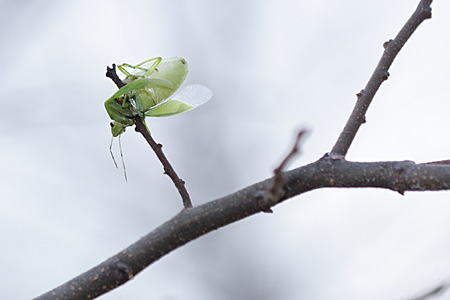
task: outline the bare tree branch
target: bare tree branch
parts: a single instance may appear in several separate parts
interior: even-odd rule
[[[359,128],[364,121],[365,114],[372,99],[381,84],[388,76],[388,69],[395,57],[419,24],[431,16],[430,0],[422,0],[412,16],[394,40],[388,42],[384,53],[375,71],[364,90],[358,94],[358,100],[348,122],[331,152],[315,162],[281,174],[200,206],[184,209],[174,217],[119,253],[93,268],[60,286],[34,299],[39,300],[56,299],[60,300],[93,299],[125,283],[154,262],[181,246],[207,233],[270,208],[286,200],[309,191],[322,188],[384,188],[404,194],[405,191],[430,191],[450,189],[450,165],[442,163],[417,164],[411,161],[381,162],[366,163],[362,162],[350,162],[340,158],[344,158]],[[278,199],[265,207],[261,207],[261,195],[272,188],[277,177],[283,179],[276,184]],[[294,154],[288,154],[287,160]],[[280,170],[285,166],[282,162]]]
[[[183,245],[207,233],[262,211],[260,205],[261,191],[266,191],[272,184],[272,177],[229,195],[197,207],[185,209],[168,221],[135,243],[99,265],[36,299],[41,300],[57,299],[64,300],[93,299],[121,285],[131,279],[148,266],[163,256]],[[293,197],[312,190],[330,187],[337,188],[361,188],[365,187],[390,189],[402,194],[406,191],[419,191],[446,190],[450,189],[450,166],[442,165],[426,165],[416,164],[412,161],[359,163],[342,160],[335,160],[325,157],[311,164],[283,173],[284,181],[283,190],[285,194],[277,204]]]
[[[372,100],[382,83],[388,78],[389,74],[388,70],[399,52],[413,33],[423,21],[431,17],[431,6],[432,0],[421,0],[416,10],[397,35],[394,40],[390,40],[384,44],[384,52],[375,70],[364,89],[357,94],[357,102],[344,128],[329,155],[333,158],[345,158],[346,155],[360,127],[365,121],[365,115]]]

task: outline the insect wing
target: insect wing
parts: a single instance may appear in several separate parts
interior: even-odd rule
[[[146,116],[159,117],[169,116],[185,112],[193,109],[205,103],[211,99],[213,95],[212,91],[206,87],[202,85],[198,84],[195,84],[184,87],[171,98],[161,103],[153,108],[145,114]]]
[[[175,99],[177,100],[193,106],[194,108],[199,106],[207,102],[211,99],[213,95],[212,91],[208,88],[200,84],[193,84],[182,88],[170,99]]]
[[[154,71],[146,78],[154,78],[163,79],[169,81],[173,86],[169,89],[162,89],[158,91],[161,94],[157,96],[156,104],[160,103],[164,100],[168,99],[173,93],[179,89],[181,85],[184,81],[187,75],[188,71],[188,66],[187,62],[183,58],[177,57],[172,58],[164,59],[160,62],[155,71]]]
[[[170,99],[166,101],[153,108],[149,111],[145,113],[146,116],[157,117],[163,117],[175,115],[184,112],[194,109],[194,106],[192,106],[180,101],[172,99]]]

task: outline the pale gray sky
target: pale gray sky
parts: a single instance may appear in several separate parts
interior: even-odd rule
[[[110,126],[103,102],[115,92],[115,86],[104,76],[107,64],[128,62],[134,64],[156,56],[182,56],[189,62],[190,70],[186,83],[203,83],[215,93],[212,101],[191,112],[173,117],[147,120],[155,139],[164,145],[164,150],[198,205],[267,178],[291,146],[296,130],[305,126],[312,132],[303,146],[303,153],[291,167],[312,162],[331,149],[356,100],[355,94],[364,86],[383,52],[382,44],[397,32],[417,6],[418,0],[227,1],[130,1],[0,1],[0,89],[2,96],[0,114],[0,229],[1,299],[29,299],[48,291],[115,254],[180,211],[181,200],[155,157],[141,137],[130,128],[121,138],[129,179],[126,183],[121,169],[116,170],[109,154]],[[128,284],[100,298],[105,300],[128,299],[196,300],[219,299],[406,299],[450,277],[450,192],[408,193],[404,197],[389,191],[368,189],[352,190],[325,190],[311,192],[277,206],[273,215],[260,214],[207,235],[163,258]],[[347,157],[359,161],[404,160],[425,161],[449,159],[450,63],[450,2],[437,0],[433,5],[433,19],[425,22],[408,42],[392,66],[390,78],[382,86]]]

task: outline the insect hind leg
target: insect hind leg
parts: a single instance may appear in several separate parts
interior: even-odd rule
[[[136,65],[136,66],[125,63],[118,66],[119,70],[127,76],[128,76],[132,75],[124,68],[136,69],[145,72],[143,76],[146,77],[154,71],[162,60],[162,58],[160,57],[154,57],[156,58],[149,59],[143,62]],[[152,61],[154,61],[150,68],[148,68],[142,66]]]

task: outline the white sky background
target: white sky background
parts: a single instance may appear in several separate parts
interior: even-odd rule
[[[129,179],[126,183],[121,169],[116,170],[109,154],[110,126],[103,104],[117,89],[104,75],[107,64],[128,62],[134,64],[156,56],[183,56],[191,68],[186,83],[203,83],[215,93],[212,101],[194,111],[174,117],[147,120],[155,139],[160,143],[179,174],[185,181],[195,204],[205,203],[268,177],[291,146],[296,130],[305,126],[312,131],[304,145],[302,154],[291,167],[312,162],[330,150],[350,113],[359,90],[364,87],[383,51],[382,43],[395,35],[417,6],[418,0],[224,1],[6,1],[0,2],[0,91],[2,95],[0,114],[0,241],[0,299],[29,299],[44,293],[105,260],[178,213],[182,205],[176,190],[144,140],[131,128],[121,137]],[[272,214],[260,214],[202,237],[157,262],[123,287],[100,297],[105,300],[126,299],[197,299],[407,299],[450,277],[450,192],[407,193],[404,197],[390,191],[367,189],[329,189],[308,193],[277,206]],[[398,56],[367,115],[367,123],[361,128],[347,158],[360,161],[399,160],[427,161],[449,159],[450,63],[450,2],[437,0],[433,5],[433,19],[425,21]],[[435,299],[450,299],[449,293]]]

